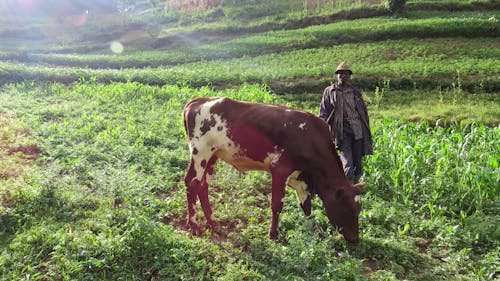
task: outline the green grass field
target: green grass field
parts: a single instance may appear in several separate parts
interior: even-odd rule
[[[44,17],[25,25],[1,25],[0,74],[0,280],[495,280],[500,275],[500,120],[498,19],[500,8],[494,1],[408,1],[404,14],[389,15],[379,1],[329,1],[288,1],[245,1],[202,10],[143,10],[108,18],[92,18],[82,27],[61,30],[59,37],[36,37]],[[365,159],[363,207],[360,217],[361,243],[354,245],[346,243],[329,223],[318,197],[314,199],[312,217],[304,217],[291,190],[286,191],[278,241],[269,240],[267,232],[270,219],[270,176],[260,171],[241,175],[225,163],[219,163],[210,188],[210,200],[222,228],[194,238],[187,231],[186,189],[182,180],[190,158],[180,112],[187,101],[198,96],[224,96],[247,101],[283,104],[317,113],[323,88],[333,81],[333,67],[341,60],[349,60],[355,72],[352,82],[361,87],[371,116],[375,154]],[[108,46],[113,41],[123,43],[124,53],[112,53]],[[155,33],[141,25],[147,21],[155,22]]]

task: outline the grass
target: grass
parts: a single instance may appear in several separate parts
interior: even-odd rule
[[[324,86],[332,80],[332,61],[349,60],[359,74],[354,77],[357,85],[370,91],[390,80],[392,88],[404,90],[429,90],[459,88],[468,92],[479,93],[498,92],[498,43],[495,39],[498,35],[498,10],[478,12],[451,12],[444,16],[440,13],[411,11],[403,17],[382,17],[351,20],[290,30],[279,30],[255,33],[247,36],[241,36],[218,43],[207,43],[187,34],[179,35],[183,43],[173,49],[135,52],[129,51],[119,55],[99,54],[52,54],[26,50],[16,51],[5,51],[0,54],[4,61],[0,65],[2,73],[1,82],[42,81],[52,81],[71,83],[82,79],[100,82],[118,81],[123,82],[131,81],[159,85],[180,83],[195,86],[211,85],[222,88],[238,85],[245,82],[267,84],[277,93],[320,92]],[[125,45],[125,49],[135,50],[132,42],[130,46]]]
[[[173,47],[166,45],[166,50],[160,51],[156,50],[150,54],[143,55],[145,46],[135,52],[134,44],[124,42],[126,52],[120,56],[114,55],[110,56],[96,55],[81,56],[81,54],[50,54],[35,52],[24,52],[24,59],[30,62],[43,62],[52,64],[69,66],[73,65],[105,68],[136,67],[166,65],[192,62],[192,61],[260,55],[280,51],[280,52],[308,48],[328,47],[348,43],[364,43],[374,41],[383,41],[389,39],[452,37],[482,38],[498,36],[498,22],[493,19],[500,17],[496,10],[480,12],[465,12],[447,13],[447,15],[428,13],[411,13],[406,17],[394,18],[384,17],[353,20],[321,25],[317,25],[291,30],[276,30],[265,32],[260,32],[227,40],[219,43],[215,42],[207,43],[199,39],[201,35],[177,34],[176,42],[181,45]],[[106,45],[108,53],[112,54]],[[120,40],[115,38],[110,40]],[[101,64],[96,63],[101,60]]]
[[[500,71],[495,61],[498,55],[497,40],[486,38],[477,39],[455,38],[440,38],[419,40],[388,40],[384,42],[356,44],[346,44],[330,47],[299,50],[249,57],[233,58],[227,46],[214,53],[200,51],[200,61],[190,62],[172,61],[175,65],[168,65],[168,60],[174,57],[183,60],[190,56],[179,52],[163,55],[154,52],[138,56],[128,55],[123,57],[109,56],[65,56],[55,57],[54,66],[40,65],[25,65],[7,62],[1,63],[4,74],[1,80],[6,81],[55,81],[70,83],[83,79],[101,82],[118,81],[134,81],[150,84],[188,84],[193,86],[212,85],[223,88],[245,82],[267,83],[276,93],[300,93],[313,91],[320,92],[324,86],[332,81],[332,61],[349,60],[355,69],[354,83],[366,90],[374,90],[374,85],[383,86],[384,81],[390,81],[392,88],[410,90],[418,89],[429,90],[459,88],[464,91],[478,93],[496,92],[498,88],[497,76]],[[136,68],[132,65],[141,66],[150,62],[156,56],[156,63],[165,64],[158,67]],[[58,61],[66,59],[72,67],[58,66]],[[97,69],[74,67],[79,64],[96,67]],[[122,69],[106,69],[110,66],[118,67],[123,65]],[[216,59],[210,59],[209,55],[214,55]]]
[[[401,92],[397,91],[380,93],[374,92],[366,94],[368,102],[376,108],[371,110],[371,117],[378,119],[394,119],[413,122],[427,121],[442,126],[448,127],[450,124],[459,123],[466,125],[472,120],[478,121],[495,126],[500,118],[497,105],[499,102],[497,94],[468,94],[452,88],[448,90],[423,92],[424,91],[418,91]]]
[[[498,92],[498,8],[493,1],[409,1],[405,13],[388,17],[378,3],[335,1],[343,7],[330,7],[331,1],[317,1],[316,7],[304,7],[310,1],[266,1],[256,6],[245,1],[204,11],[150,11],[91,22],[64,37],[39,39],[39,23],[3,25],[0,32],[3,36],[0,69],[0,280],[325,280],[495,280],[500,266],[499,199],[499,144],[500,102]],[[347,59],[354,69],[353,83],[361,87],[368,105],[374,137],[375,154],[365,159],[365,181],[360,218],[361,242],[356,245],[347,244],[330,225],[318,198],[314,198],[312,217],[305,218],[291,189],[285,195],[278,242],[268,240],[270,176],[259,171],[241,175],[224,162],[217,165],[209,196],[222,228],[192,238],[186,231],[186,202],[183,178],[189,157],[180,111],[189,99],[201,96],[225,96],[241,100],[284,104],[317,113],[321,92],[332,80],[333,64]],[[118,40],[125,44],[124,54],[110,54],[108,42]],[[30,41],[12,38],[11,34],[24,34]]]
[[[312,276],[325,280],[347,280],[355,278],[365,280],[447,280],[451,279],[472,280],[494,276],[498,259],[498,208],[498,161],[495,150],[499,143],[497,127],[491,128],[475,123],[466,126],[432,127],[425,123],[409,124],[374,118],[373,127],[376,154],[367,159],[365,180],[370,183],[365,192],[361,217],[362,243],[352,246],[337,238],[338,232],[330,226],[319,201],[314,199],[312,218],[306,219],[302,214],[291,191],[287,192],[281,223],[281,234],[278,243],[268,240],[267,233],[270,211],[268,206],[270,178],[266,173],[253,172],[242,176],[225,164],[218,165],[210,195],[215,211],[223,226],[220,230],[200,238],[191,238],[185,232],[185,188],[181,181],[189,158],[179,110],[191,97],[220,95],[246,100],[305,106],[312,103],[294,103],[292,96],[276,96],[259,87],[248,85],[237,89],[222,91],[174,86],[157,87],[134,83],[112,83],[108,85],[86,82],[67,86],[60,84],[15,84],[2,87],[0,98],[3,114],[14,116],[34,136],[41,153],[36,162],[22,177],[0,181],[0,192],[4,199],[1,212],[3,250],[0,254],[0,271],[3,279],[31,278],[36,279],[200,279],[259,279],[268,280],[305,279]],[[370,103],[370,112],[377,112],[376,107]]]
[[[22,123],[11,116],[6,114],[0,114],[0,123],[2,127],[0,131],[0,180],[4,180],[21,176],[26,168],[36,157],[39,151],[36,146],[35,139],[32,137],[27,129],[23,127]]]

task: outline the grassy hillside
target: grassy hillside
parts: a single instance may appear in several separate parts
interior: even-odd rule
[[[236,1],[197,1],[198,5],[187,6],[185,1],[168,1],[169,7],[160,5],[161,1],[128,1],[131,5],[104,6],[88,1],[68,1],[74,5],[34,10],[32,5],[21,9],[8,0],[0,6],[0,280],[495,280],[500,275],[500,162],[499,27],[500,8],[496,1],[478,0],[440,1],[408,0],[405,12],[391,16],[381,1],[282,1]],[[241,176],[228,165],[220,162],[210,188],[210,199],[222,227],[196,238],[186,233],[186,190],[182,179],[190,159],[180,113],[187,100],[200,96],[224,96],[247,101],[284,104],[317,113],[322,90],[332,82],[335,64],[348,59],[354,70],[353,82],[362,89],[369,108],[374,138],[375,154],[365,159],[366,170],[360,219],[361,243],[354,245],[346,243],[329,223],[319,199],[315,197],[312,217],[305,218],[290,189],[285,197],[278,242],[268,239],[270,178],[265,172],[251,172]]]

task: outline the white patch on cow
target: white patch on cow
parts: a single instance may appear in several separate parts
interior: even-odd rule
[[[361,201],[360,195],[356,195],[354,198],[354,200],[356,203],[360,203]]]
[[[209,173],[207,173],[205,177],[205,180],[207,183],[210,182],[211,179],[213,175]]]
[[[264,164],[265,164],[269,166],[273,166],[277,164],[281,156],[282,156],[283,150],[279,151],[278,152],[277,147],[275,147],[275,151],[277,152],[269,153],[268,154],[266,158],[265,157]]]
[[[264,160],[258,161],[252,159],[247,156],[247,151],[243,149],[230,138],[229,130],[227,120],[224,120],[221,115],[211,112],[212,107],[221,102],[223,98],[219,98],[206,103],[201,107],[200,111],[195,117],[195,123],[193,131],[193,135],[190,141],[190,147],[191,156],[196,174],[194,178],[202,182],[208,162],[213,155],[230,164],[241,173],[250,170],[265,170],[269,171],[271,166],[275,165],[279,160],[284,151],[275,146],[273,150],[268,152]],[[206,174],[206,181],[209,181],[209,174]],[[210,122],[210,126],[206,126],[205,122]]]
[[[267,166],[268,166],[273,162],[274,162],[276,157],[278,157],[280,156],[275,153],[268,153],[266,157],[263,161],[263,164]]]
[[[302,122],[299,126],[300,129],[303,130],[305,129],[306,123],[305,121],[303,124]]]
[[[286,185],[292,188],[296,191],[296,195],[299,203],[302,204],[304,203],[308,196],[310,196],[310,193],[308,189],[307,183],[303,181],[297,179],[301,172],[296,170],[289,175],[286,182]]]
[[[201,166],[204,160],[207,166],[209,160],[216,151],[221,150],[227,150],[236,152],[237,150],[233,141],[228,136],[228,126],[226,120],[223,120],[221,116],[210,112],[212,107],[222,101],[222,97],[206,103],[202,106],[200,111],[195,118],[195,124],[193,132],[193,136],[190,142],[190,148],[191,156],[194,162],[194,166],[196,173],[195,179],[201,181],[206,167]],[[206,132],[202,132],[202,128],[205,122],[214,122],[215,124],[211,125]],[[193,154],[194,148],[197,150],[197,154]]]

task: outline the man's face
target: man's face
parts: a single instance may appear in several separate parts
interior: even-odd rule
[[[337,75],[338,84],[341,85],[346,84],[349,79],[351,75],[350,71],[342,70],[338,72]]]

